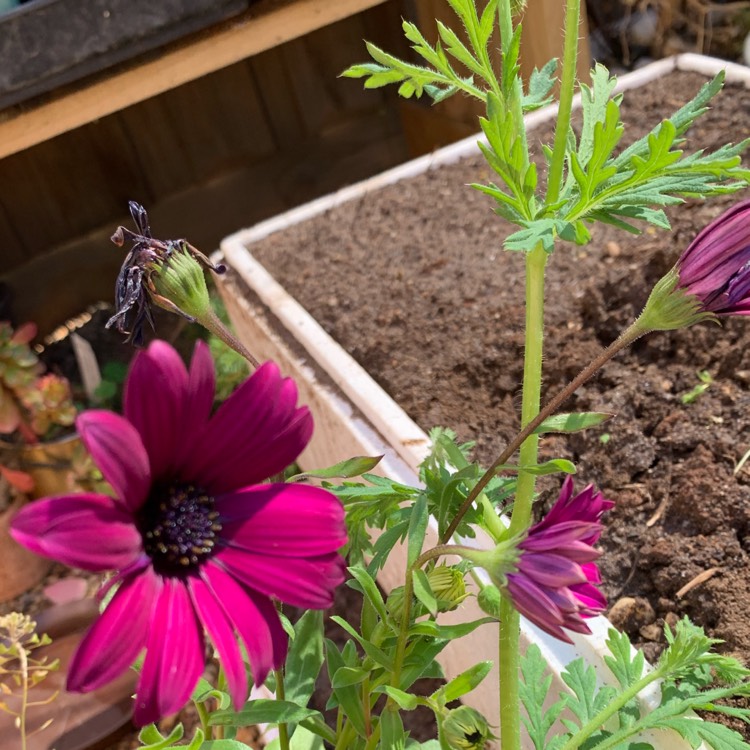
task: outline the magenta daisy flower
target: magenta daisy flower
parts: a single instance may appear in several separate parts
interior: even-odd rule
[[[220,657],[234,705],[240,707],[248,695],[248,680],[239,642],[245,647],[255,684],[262,684],[270,670],[282,666],[288,643],[273,600],[304,608],[322,609],[331,606],[334,588],[343,580],[344,561],[337,550],[346,542],[343,508],[335,496],[320,488],[296,484],[264,483],[296,459],[311,437],[313,426],[309,409],[297,406],[297,387],[271,363],[264,364],[211,416],[216,374],[206,345],[198,343],[188,372],[174,348],[157,340],[135,358],[125,386],[124,417],[107,411],[88,411],[77,419],[78,432],[116,496],[82,493],[32,502],[13,519],[13,538],[37,553],[89,571],[117,571],[107,587],[117,586],[114,596],[85,636],[70,666],[67,689],[81,693],[99,688],[129,667],[146,650],[137,688],[134,719],[141,726],[177,711],[187,702],[205,667],[207,633]]]
[[[559,639],[571,642],[564,629],[582,633],[591,633],[583,619],[600,613],[606,606],[606,600],[597,587],[601,580],[598,569],[594,561],[600,554],[593,546],[598,540],[602,531],[601,516],[615,504],[605,498],[590,485],[577,495],[573,495],[573,479],[567,476],[558,499],[543,519],[531,527],[525,539],[518,544],[519,556],[515,571],[507,573],[505,590],[519,612],[542,629]]]

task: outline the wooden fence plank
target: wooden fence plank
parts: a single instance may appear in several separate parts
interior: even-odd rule
[[[245,16],[225,23],[208,33],[196,35],[198,39],[176,44],[156,58],[127,69],[29,110],[10,110],[0,125],[0,159],[104,116],[198,78],[363,10],[377,5],[386,0],[297,0],[282,6],[275,2],[260,2]]]

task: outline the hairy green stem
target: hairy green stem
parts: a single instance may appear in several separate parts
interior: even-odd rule
[[[209,308],[197,321],[209,331],[242,356],[248,361],[252,368],[256,368],[260,365],[258,361],[246,348],[227,328],[214,312]]]
[[[658,668],[645,675],[639,680],[617,694],[609,704],[582,727],[565,743],[561,750],[576,750],[581,747],[584,741],[603,726],[608,720],[619,712],[631,699],[635,697],[650,684],[661,678],[662,674]],[[605,739],[602,745],[597,744],[597,748],[608,746]],[[620,745],[621,739],[616,744]]]
[[[576,75],[578,50],[578,39],[580,24],[580,0],[567,0],[566,6],[565,33],[561,85],[552,157],[549,168],[546,199],[545,203],[549,207],[557,202],[561,190],[567,143],[569,132]]]
[[[526,257],[526,312],[523,387],[521,414],[522,427],[532,422],[540,411],[544,318],[544,275],[548,255],[541,246],[537,246]],[[506,598],[501,606],[499,626],[499,680],[501,745],[506,750],[520,750],[520,695],[519,691],[520,657],[519,649],[520,615]],[[538,456],[538,435],[532,433],[521,443],[519,461],[520,467],[513,510],[509,529],[511,534],[523,532],[530,522],[536,476],[526,471],[522,467],[536,465]]]

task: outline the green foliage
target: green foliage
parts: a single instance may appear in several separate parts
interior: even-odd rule
[[[695,748],[703,741],[712,750],[748,750],[749,746],[738,733],[721,724],[697,720],[693,713],[697,710],[725,713],[750,723],[750,709],[724,706],[717,702],[724,698],[750,695],[750,671],[734,659],[711,651],[720,641],[706,637],[704,631],[684,618],[672,632],[668,626],[664,629],[668,645],[654,670],[647,671],[643,654],[634,651],[626,635],[610,630],[607,644],[610,652],[604,659],[620,687],[598,686],[595,671],[579,659],[568,665],[562,677],[569,691],[561,694],[553,705],[544,708],[553,679],[545,674],[546,665],[537,646],[530,646],[522,661],[521,699],[527,717],[524,721],[536,750],[571,750],[578,747],[588,750],[654,750],[652,745],[637,739],[643,732],[660,730],[677,732]],[[636,698],[640,691],[658,679],[662,680],[660,705],[650,712],[643,712]],[[565,728],[563,732],[556,731],[553,737],[546,737],[559,720]],[[572,714],[574,719],[564,718],[564,712]]]
[[[495,72],[488,51],[497,1],[491,0],[479,17],[472,0],[447,0],[461,22],[463,37],[438,22],[438,41],[432,46],[413,23],[403,22],[404,33],[426,66],[404,62],[369,43],[367,48],[375,62],[352,66],[342,75],[365,79],[365,86],[372,88],[398,82],[401,96],[420,96],[425,93],[437,102],[459,91],[484,101],[487,113],[479,121],[487,142],[477,144],[500,182],[472,185],[495,200],[497,213],[520,228],[504,241],[507,250],[529,251],[538,246],[551,253],[559,239],[585,245],[590,239],[589,222],[604,222],[638,234],[644,222],[667,230],[670,226],[663,208],[691,197],[705,197],[734,192],[750,184],[750,171],[741,166],[740,156],[750,143],[750,139],[712,151],[684,152],[685,134],[723,86],[723,72],[704,85],[692,100],[625,149],[619,148],[625,131],[620,112],[622,95],[614,93],[617,82],[601,64],[592,69],[590,85],[581,84],[582,127],[578,139],[571,128],[565,145],[563,191],[551,204],[537,194],[538,180],[536,167],[529,153],[521,114],[549,103],[557,66],[553,60],[532,75],[525,93],[519,74],[518,57],[521,26],[517,26],[502,50],[499,75]],[[548,162],[554,157],[550,146],[542,146]]]

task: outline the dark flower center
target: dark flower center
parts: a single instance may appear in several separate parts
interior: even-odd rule
[[[155,571],[163,575],[182,575],[197,567],[215,552],[215,546],[221,527],[213,498],[200,488],[187,484],[175,484],[154,487],[141,512],[138,525],[142,536],[146,553],[150,556]]]

